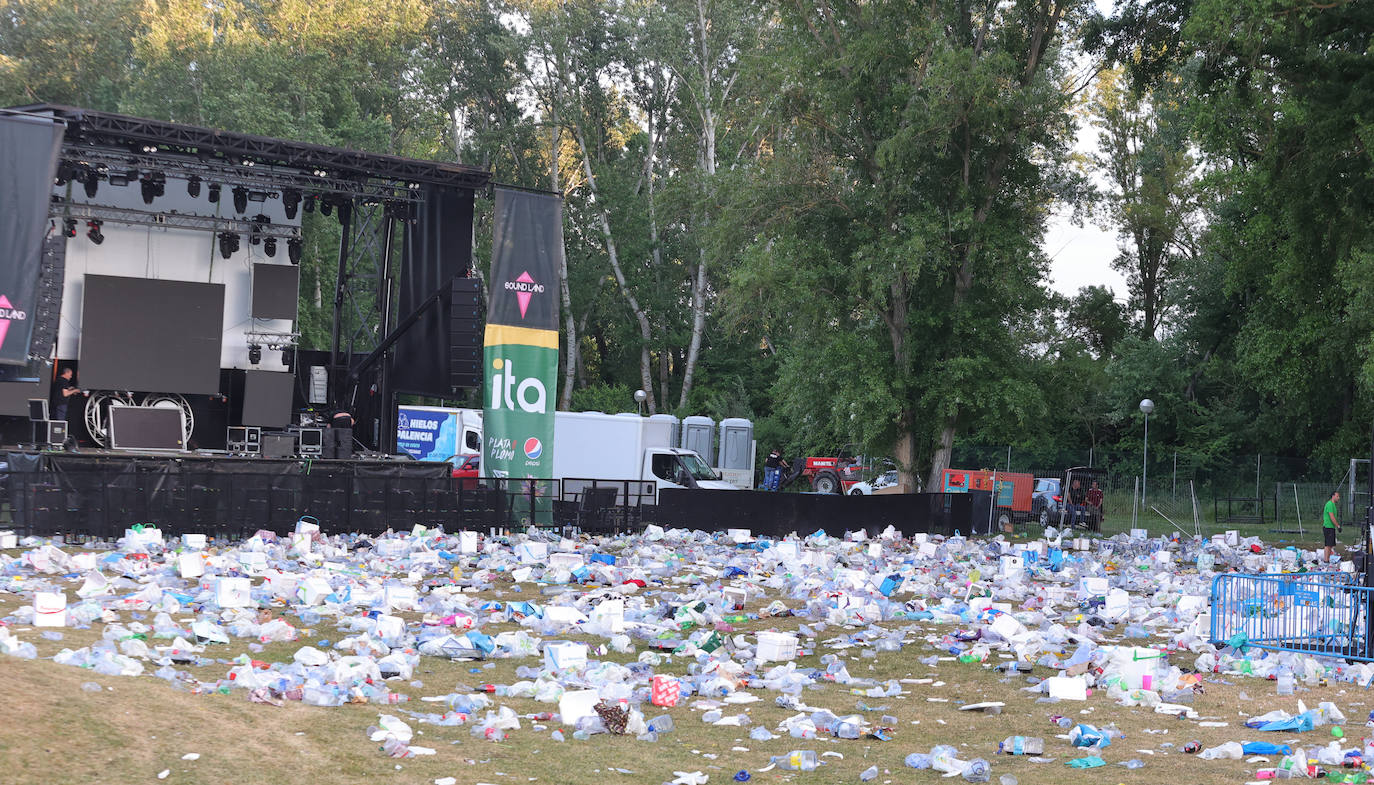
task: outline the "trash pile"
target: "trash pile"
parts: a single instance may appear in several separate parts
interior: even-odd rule
[[[0,555],[0,596],[22,597],[24,603],[0,621],[0,654],[35,659],[34,635],[60,641],[62,628],[101,630],[98,643],[55,653],[53,662],[112,676],[152,676],[190,694],[240,694],[256,704],[375,704],[381,713],[366,735],[382,754],[398,758],[435,755],[436,749],[415,744],[414,725],[465,726],[474,740],[497,742],[534,732],[560,743],[608,734],[655,743],[687,718],[759,742],[790,738],[798,749],[762,759],[733,776],[737,782],[770,770],[815,771],[836,754],[807,748],[819,739],[902,745],[902,722],[884,702],[913,696],[933,679],[870,678],[849,669],[896,652],[911,666],[967,665],[995,670],[1003,682],[1043,704],[1057,738],[1011,736],[974,754],[947,744],[907,753],[906,766],[974,782],[990,782],[999,760],[1057,761],[1071,768],[1099,768],[1122,731],[1073,718],[1084,705],[1140,708],[1197,727],[1226,727],[1195,709],[1209,679],[1274,680],[1278,697],[1330,682],[1369,687],[1374,671],[1368,664],[1257,649],[1246,640],[1209,642],[1209,583],[1218,572],[1285,574],[1314,567],[1316,553],[1274,547],[1230,533],[1205,540],[1119,535],[1109,539],[1071,538],[1052,529],[1031,541],[898,534],[756,538],[743,529],[714,534],[650,527],[636,536],[572,539],[541,531],[507,537],[417,528],[379,537],[327,536],[306,518],[286,538],[263,530],[242,543],[212,543],[202,534],[169,541],[156,528],[134,526],[118,542],[71,548],[31,538],[18,542],[17,556]],[[1346,718],[1332,701],[1310,709],[1299,700],[1296,712],[1257,713],[1236,730],[1250,736],[1279,731],[1291,736],[1331,728],[1331,741],[1300,746],[1247,739],[1182,751],[1207,759],[1251,759],[1260,778],[1336,774],[1356,783],[1374,749],[1342,738]],[[460,683],[427,690],[415,677],[426,657],[477,664],[507,659],[520,662],[509,683]],[[857,700],[852,708],[810,705],[808,692],[823,684],[841,685]],[[970,715],[999,715],[1006,703],[985,700],[950,707]],[[753,703],[786,710],[782,722],[759,724],[750,714]],[[287,660],[254,658],[273,644],[299,644]],[[672,782],[705,782],[711,774],[677,771]],[[509,703],[533,700],[546,710],[519,714]],[[223,675],[209,682],[191,672],[220,666]],[[1149,763],[1132,756],[1115,764],[1137,769]],[[873,765],[859,779],[881,776]]]

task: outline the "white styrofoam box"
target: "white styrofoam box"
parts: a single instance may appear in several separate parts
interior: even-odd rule
[[[1006,640],[1010,640],[1025,631],[1025,627],[1010,614],[1002,613],[995,617],[990,625],[991,630]]]
[[[312,543],[311,535],[298,532],[291,534],[291,550],[303,554],[309,553],[311,549]]]
[[[312,520],[308,520],[303,517],[296,522],[295,533],[311,536],[320,532],[320,527],[318,523]]]
[[[587,621],[587,617],[575,608],[568,606],[555,606],[551,605],[544,608],[544,618],[547,620],[562,623],[574,624]]]
[[[459,547],[460,553],[465,555],[478,553],[478,534],[474,531],[461,531],[459,534]]]
[[[572,570],[580,566],[584,563],[584,559],[580,555],[573,553],[555,553],[550,555],[548,563],[549,568],[554,570],[561,569]]]
[[[823,569],[828,569],[834,566],[835,560],[835,554],[826,551],[816,550],[808,550],[805,554],[805,563],[811,566]]]
[[[731,528],[727,530],[727,535],[732,542],[739,544],[746,543],[752,540],[752,533],[750,529],[741,529]]]
[[[557,670],[561,670],[586,666],[587,660],[588,648],[586,644],[570,642],[555,642],[544,645],[544,659],[545,667]]]
[[[33,601],[35,627],[65,627],[67,616],[67,597],[64,592],[36,592]]]
[[[625,604],[623,599],[615,599],[613,600],[606,600],[597,605],[592,614],[592,621],[609,626],[612,632],[618,633],[623,631],[625,627],[624,616]]]
[[[1091,550],[1091,542],[1090,538],[1082,537],[1072,539],[1073,549],[1079,551],[1086,551]]]
[[[846,538],[854,542],[863,542],[867,540],[867,531],[861,529],[846,533]]]
[[[205,559],[198,553],[183,553],[178,555],[178,568],[180,576],[184,579],[197,578],[204,574]]]
[[[1121,589],[1112,589],[1106,596],[1106,601],[1101,613],[1105,618],[1118,619],[1124,617],[1129,610],[1129,594]]]
[[[574,540],[566,537],[561,537],[558,546],[558,550],[568,552],[577,550],[578,543]]]
[[[325,602],[327,597],[332,593],[332,588],[326,579],[318,577],[310,577],[300,582],[295,592],[300,603],[309,606],[319,605]]]
[[[243,570],[251,574],[256,574],[266,569],[266,556],[263,552],[247,551],[241,551],[238,555],[239,562]]]
[[[548,556],[548,550],[546,544],[539,542],[530,542],[526,541],[519,544],[515,550],[522,564],[543,564],[547,562]]]
[[[563,693],[559,700],[559,708],[560,720],[564,725],[573,726],[583,717],[589,717],[596,716],[594,708],[600,700],[597,690],[570,690]]]
[[[981,613],[991,608],[992,600],[990,597],[983,597],[973,597],[969,598],[968,603],[970,613],[977,614]]]
[[[742,588],[726,587],[723,591],[723,606],[725,610],[732,611],[742,610],[746,605],[748,597],[748,591]]]
[[[1002,556],[1000,559],[1000,572],[1003,577],[1010,577],[1022,575],[1025,571],[1024,559],[1017,556]]]
[[[790,661],[796,659],[798,652],[798,639],[794,634],[770,632],[759,632],[758,637],[758,644],[755,659],[762,662],[775,661]]]
[[[1060,676],[1047,678],[1044,682],[1049,697],[1061,700],[1074,700],[1085,701],[1087,697],[1087,684],[1085,679],[1081,677],[1066,677]]]
[[[1156,551],[1153,555],[1153,560],[1159,565],[1167,565],[1171,563],[1173,554],[1169,551],[1162,550],[1160,551]]]
[[[937,554],[938,549],[935,543],[926,541],[920,543],[918,547],[918,556],[922,558],[934,558]]]
[[[872,558],[878,558],[882,556],[883,548],[881,542],[871,542],[868,546],[868,556]]]
[[[131,547],[136,547],[140,545],[156,545],[161,546],[163,543],[163,536],[161,530],[155,527],[145,526],[140,530],[136,530],[132,528],[126,529],[124,533],[125,542]]]
[[[1108,592],[1110,587],[1108,579],[1104,577],[1082,577],[1079,583],[1079,593],[1080,597],[1092,597],[1105,596]]]
[[[1238,530],[1226,530],[1223,535],[1225,544],[1231,547],[1237,547],[1239,544],[1239,534]]]
[[[206,548],[208,543],[208,538],[206,534],[200,533],[184,533],[181,538],[182,546],[187,549],[194,550],[202,550]]]
[[[1130,539],[1148,539],[1148,530],[1143,528],[1132,528],[1130,531]]]
[[[384,588],[384,603],[388,609],[411,611],[416,610],[418,605],[418,596],[415,587],[389,585]]]
[[[15,549],[18,545],[18,539],[16,534],[10,530],[0,531],[0,549]]]
[[[215,582],[216,602],[221,608],[248,607],[251,603],[251,582],[248,578],[238,577],[220,577]]]
[[[799,560],[801,555],[800,549],[797,543],[793,542],[781,542],[774,546],[773,550],[778,558],[785,562],[795,562]]]
[[[928,542],[929,534],[921,532],[923,533],[914,533],[911,538],[912,543],[918,545]]]
[[[71,554],[70,559],[73,570],[88,571],[95,570],[97,557],[95,553],[89,552],[82,552],[80,553]]]
[[[397,638],[403,635],[405,631],[405,625],[404,621],[401,617],[384,614],[380,614],[376,619],[376,623],[375,632],[377,637],[385,639]]]

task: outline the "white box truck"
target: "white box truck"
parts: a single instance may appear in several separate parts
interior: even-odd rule
[[[726,481],[695,451],[673,447],[673,423],[642,417],[633,413],[612,415],[596,412],[560,412],[555,413],[553,479],[654,482],[656,492],[662,487],[737,490],[738,486]],[[401,407],[398,417],[398,444],[417,458],[446,461],[450,456],[437,454],[451,448],[454,456],[479,452],[482,441],[482,411],[473,409],[448,409],[436,407]],[[435,434],[426,440],[426,431]]]

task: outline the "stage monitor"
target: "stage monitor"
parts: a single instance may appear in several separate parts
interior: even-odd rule
[[[298,308],[299,267],[292,265],[254,263],[252,273],[252,289],[251,316],[260,319],[296,319]]]
[[[125,406],[110,406],[108,426],[111,449],[119,450],[184,450],[184,414],[180,408]]]
[[[79,356],[79,383],[83,389],[95,389],[213,395],[219,393],[225,286],[217,284],[93,275],[84,276],[85,285]]]
[[[32,398],[28,400],[28,415],[31,422],[38,422],[47,421],[49,417],[48,399],[44,398]]]
[[[242,409],[239,422],[245,425],[253,425],[274,428],[282,428],[290,424],[294,386],[294,377],[292,373],[252,370],[246,370],[241,403]]]

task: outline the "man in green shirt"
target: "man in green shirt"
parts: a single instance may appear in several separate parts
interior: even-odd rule
[[[1336,533],[1342,528],[1337,518],[1337,512],[1340,495],[1338,491],[1332,493],[1330,498],[1325,505],[1322,517],[1325,562],[1333,562],[1333,553],[1336,542]]]

